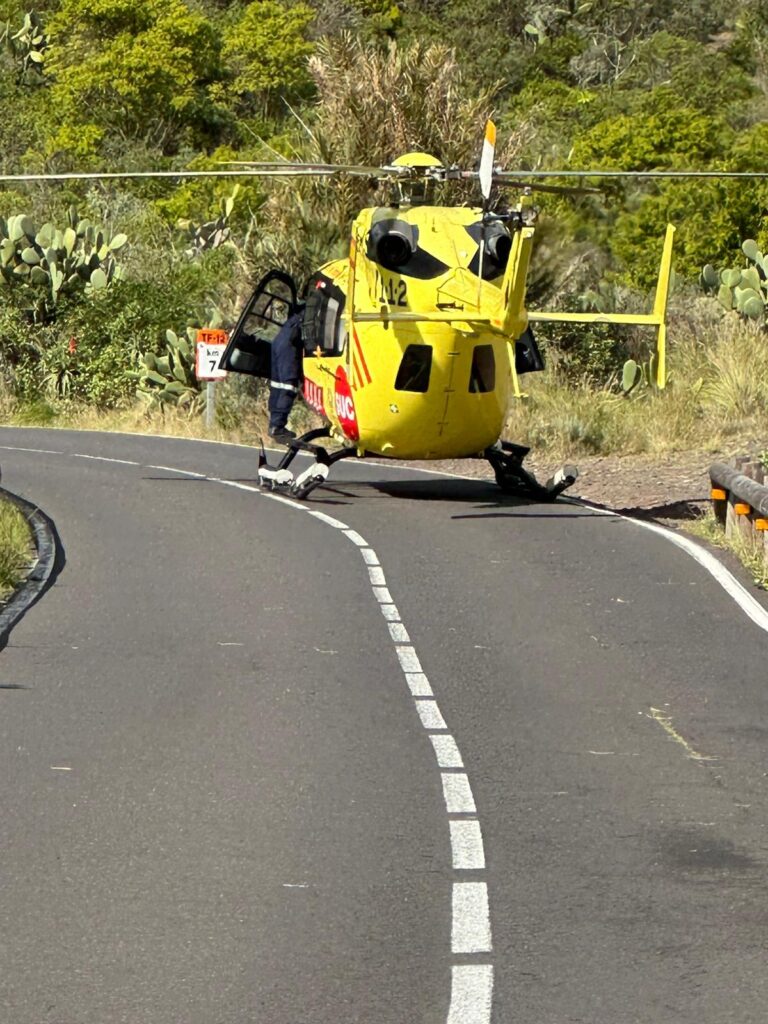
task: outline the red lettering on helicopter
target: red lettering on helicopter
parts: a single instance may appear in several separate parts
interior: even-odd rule
[[[356,442],[359,438],[359,429],[350,384],[344,369],[340,366],[336,372],[335,389],[335,408],[342,431],[349,440]]]
[[[311,407],[321,414],[325,415],[323,388],[309,379],[305,379],[303,389],[304,398]]]

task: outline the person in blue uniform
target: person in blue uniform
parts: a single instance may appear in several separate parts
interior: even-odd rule
[[[271,346],[270,394],[268,403],[269,417],[269,435],[276,441],[285,444],[296,437],[295,432],[287,428],[287,421],[300,388],[302,379],[302,313],[298,312],[290,317],[280,329]]]

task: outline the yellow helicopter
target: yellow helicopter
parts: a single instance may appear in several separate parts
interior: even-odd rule
[[[671,270],[673,228],[668,225],[653,311],[648,315],[529,312],[525,304],[526,278],[532,250],[535,215],[530,190],[577,193],[601,191],[580,185],[584,178],[676,179],[765,177],[764,172],[638,171],[505,171],[494,165],[496,129],[488,121],[478,170],[446,166],[428,153],[409,153],[385,167],[290,163],[240,163],[233,169],[0,174],[0,187],[13,183],[171,179],[356,175],[391,186],[390,204],[362,210],[352,223],[349,256],[326,263],[310,278],[301,302],[295,281],[283,270],[273,270],[258,284],[231,334],[220,365],[225,370],[271,379],[271,344],[290,317],[303,310],[303,398],[327,423],[291,441],[277,468],[268,465],[263,449],[258,473],[263,484],[304,498],[327,479],[331,465],[342,458],[372,456],[412,460],[479,458],[489,461],[502,490],[551,501],[576,480],[579,471],[566,465],[543,485],[522,466],[529,449],[501,439],[510,400],[520,396],[519,376],[543,369],[543,361],[529,323],[556,320],[646,325],[656,327],[657,387],[665,387],[665,320]],[[428,203],[434,186],[453,180],[478,181],[483,205],[450,207]],[[491,211],[490,200],[493,184],[524,190],[521,202],[507,214]],[[312,454],[314,462],[296,479],[288,468],[300,450]],[[576,189],[530,181],[549,177],[580,179]],[[335,450],[313,443],[324,437],[339,442]]]
[[[331,165],[293,165],[295,173],[317,174],[352,173],[389,181],[394,187],[389,205],[362,210],[352,224],[349,256],[326,263],[311,276],[303,295],[303,399],[327,424],[290,441],[277,467],[269,466],[263,448],[259,473],[262,484],[303,498],[327,479],[331,465],[342,458],[374,456],[406,460],[477,458],[488,460],[503,491],[552,501],[578,478],[576,467],[564,466],[544,485],[522,466],[529,449],[500,438],[511,399],[520,395],[519,376],[544,368],[525,305],[526,278],[532,249],[536,213],[528,196],[511,212],[497,215],[488,208],[494,183],[530,188],[494,166],[495,126],[488,122],[478,171],[446,167],[427,153],[408,153],[386,168],[338,167]],[[268,379],[270,375],[270,345],[288,318],[302,308],[296,283],[286,272],[275,269],[258,284],[232,332],[219,367]],[[660,356],[671,261],[671,231],[667,240],[653,314],[647,316],[539,314],[538,319],[580,319],[657,325]],[[449,179],[478,179],[483,207],[429,206],[430,186]],[[313,454],[313,464],[295,479],[289,467],[300,450]],[[258,173],[292,173],[285,165],[250,165]],[[331,451],[315,443],[328,436],[340,445]],[[537,185],[547,191],[596,191]]]

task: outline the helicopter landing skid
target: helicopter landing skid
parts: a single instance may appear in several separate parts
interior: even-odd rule
[[[530,449],[510,442],[500,441],[493,446],[485,450],[481,456],[489,461],[494,471],[497,483],[504,493],[553,502],[558,496],[575,482],[580,472],[574,465],[565,465],[552,476],[545,484],[541,484],[522,464]]]
[[[357,448],[343,448],[333,452],[311,442],[321,437],[330,436],[330,430],[326,428],[318,428],[288,442],[288,449],[281,459],[277,467],[269,466],[263,446],[259,461],[259,481],[261,486],[288,494],[299,499],[304,499],[316,488],[325,482],[333,464],[341,459],[357,455]],[[307,452],[314,456],[315,461],[295,478],[289,467],[299,452]]]

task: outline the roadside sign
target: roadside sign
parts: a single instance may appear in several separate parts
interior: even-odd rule
[[[227,371],[220,369],[219,364],[227,345],[228,337],[226,330],[200,329],[197,335],[195,367],[195,374],[198,380],[214,381],[224,379]]]

